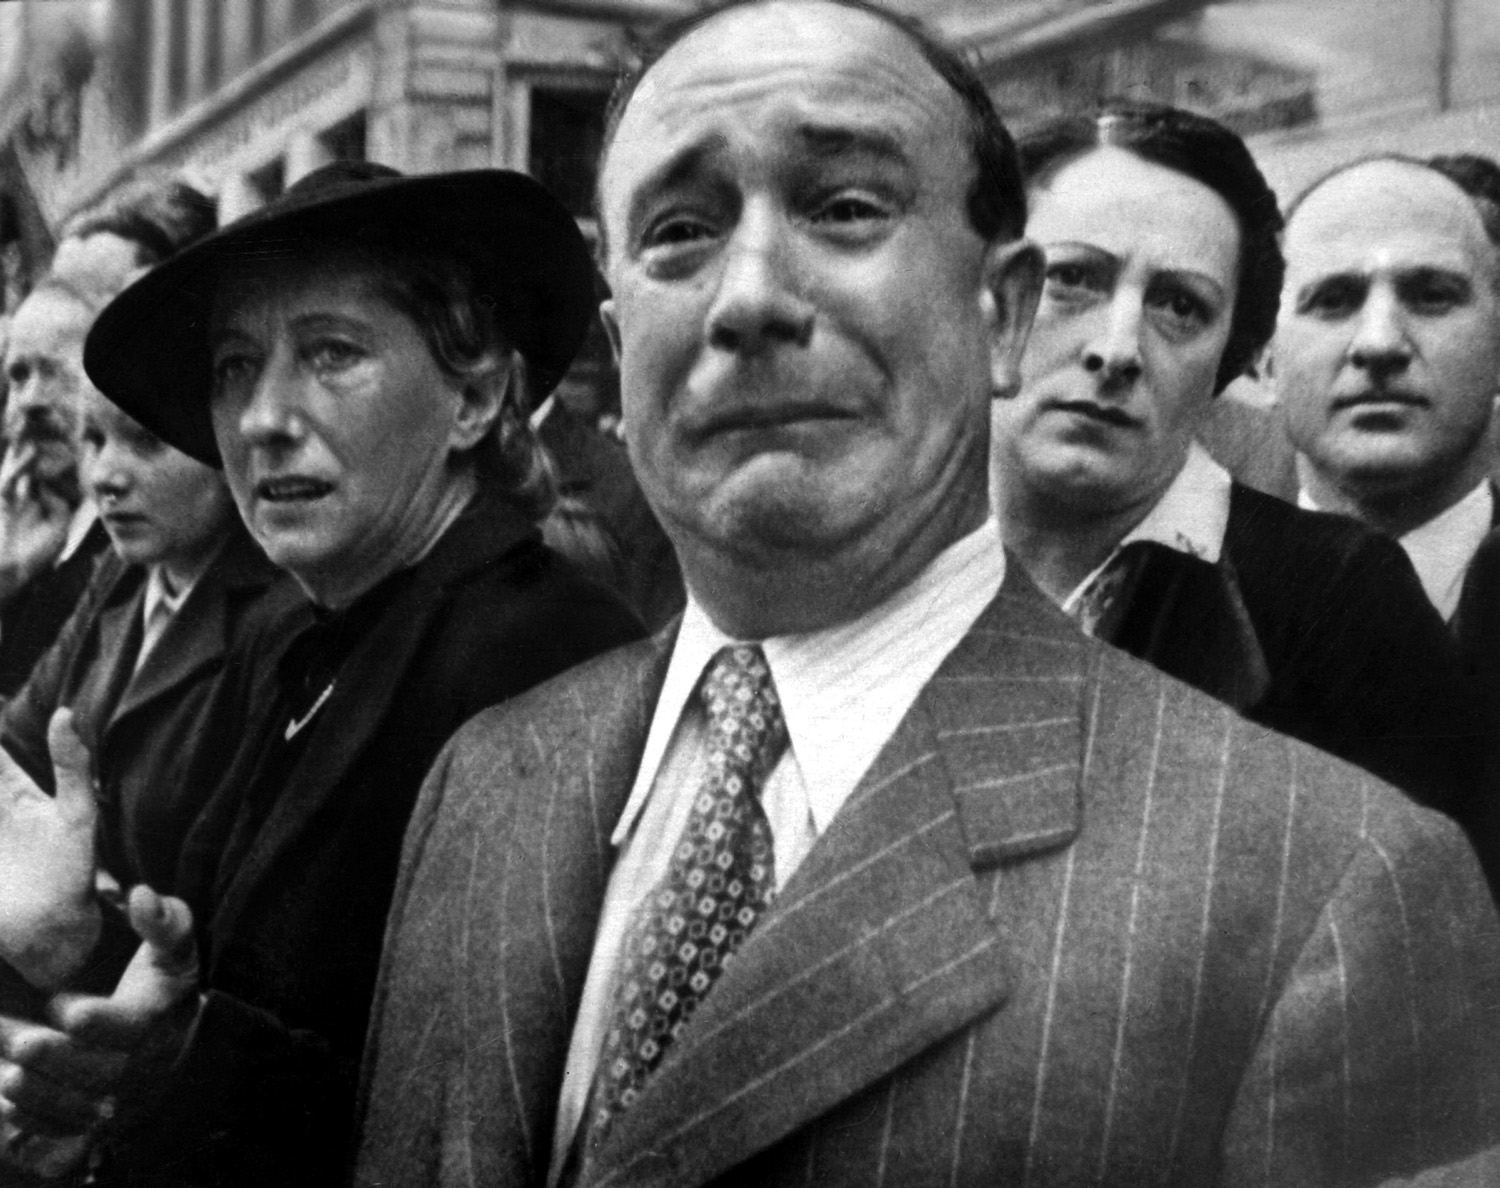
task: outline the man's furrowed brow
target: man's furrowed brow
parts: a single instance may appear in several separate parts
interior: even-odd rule
[[[797,130],[798,139],[811,154],[820,158],[868,157],[887,161],[893,164],[904,165],[909,164],[909,156],[901,140],[885,129],[803,124]]]
[[[630,193],[627,211],[627,227],[634,229],[646,205],[657,195],[687,184],[703,172],[707,163],[725,147],[726,139],[723,135],[716,133],[684,146],[659,165],[645,174]]]

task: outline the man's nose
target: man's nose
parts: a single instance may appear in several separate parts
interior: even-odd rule
[[[1403,372],[1411,360],[1411,345],[1407,333],[1404,311],[1395,292],[1387,286],[1375,286],[1369,292],[1360,313],[1348,351],[1349,362],[1355,367],[1379,377]]]
[[[791,230],[768,204],[748,204],[727,244],[715,296],[708,317],[709,342],[717,348],[748,356],[778,345],[805,346],[811,341],[814,318],[813,307],[800,292]]]
[[[1120,288],[1100,312],[1100,321],[1084,347],[1083,365],[1087,371],[1099,374],[1102,386],[1130,384],[1139,378],[1143,369],[1141,338],[1144,311],[1142,294],[1131,288]]]

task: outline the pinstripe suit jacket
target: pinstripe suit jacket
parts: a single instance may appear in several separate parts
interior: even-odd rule
[[[1013,568],[1005,588],[947,660],[633,1105],[612,1127],[590,1185],[1368,1185],[1469,1156],[1500,1139],[1500,933],[1474,861],[1456,828],[1351,767],[1246,722],[1210,699],[1077,632]],[[666,662],[661,638],[610,654],[470,723],[447,747],[430,776],[408,838],[366,1057],[358,1185],[543,1185],[560,1082],[610,865],[609,834],[628,793]]]

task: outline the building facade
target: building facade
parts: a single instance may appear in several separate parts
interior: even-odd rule
[[[230,219],[259,205],[325,162],[340,158],[371,159],[412,173],[499,165],[531,171],[586,217],[605,99],[635,26],[661,19],[669,11],[651,2],[547,4],[517,8],[482,0],[25,0],[5,6],[11,47],[25,46],[0,97],[6,112],[0,156],[0,249],[8,242],[13,290],[44,260],[57,227],[128,179],[149,174],[181,175],[218,199],[221,219]]]
[[[690,11],[700,0],[15,0],[0,7],[0,314],[13,308],[48,257],[56,231],[69,217],[140,174],[180,174],[217,198],[222,220],[247,212],[327,160],[367,158],[411,172],[500,165],[533,173],[587,223],[606,96],[637,35],[665,18]],[[1289,193],[1327,163],[1376,147],[1500,154],[1500,6],[1493,0],[1363,0],[1359,5],[1278,0],[894,0],[942,34],[972,61],[1016,130],[1111,95],[1147,97],[1210,112],[1249,135],[1277,188]],[[603,375],[603,345],[595,343],[592,367]]]

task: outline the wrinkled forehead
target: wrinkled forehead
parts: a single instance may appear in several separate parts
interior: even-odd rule
[[[1470,197],[1449,179],[1421,165],[1398,161],[1372,161],[1336,174],[1304,196],[1287,223],[1285,243],[1289,282],[1336,270],[1368,273],[1382,269],[1424,267],[1476,272],[1500,284],[1500,258]]]
[[[878,137],[905,147],[923,168],[946,174],[955,185],[966,184],[974,167],[963,103],[904,32],[871,14],[841,5],[804,0],[772,0],[724,12],[688,34],[647,71],[628,103],[605,159],[601,190],[604,219],[612,235],[634,189],[675,160],[696,150],[732,151],[737,144],[754,138],[761,148],[793,148],[800,129],[812,128]]]

